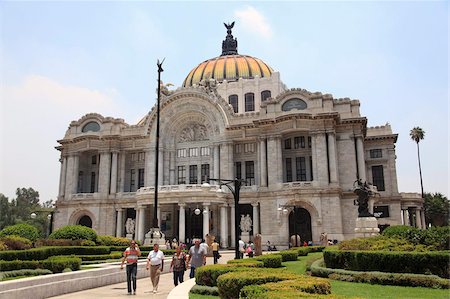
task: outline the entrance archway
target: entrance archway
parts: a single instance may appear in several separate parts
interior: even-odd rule
[[[294,209],[290,212],[289,217],[289,237],[296,234],[300,236],[301,242],[305,241],[307,242],[312,240],[311,217],[310,213],[306,209],[299,207],[294,207]],[[302,244],[297,244],[300,246]],[[292,245],[295,246],[295,244]]]
[[[202,210],[199,211],[201,211],[199,215],[195,215],[195,209],[189,209],[187,210],[186,211],[186,237],[190,239],[188,240],[192,243],[193,238],[198,238],[202,239],[203,237],[203,215]]]
[[[92,221],[90,217],[86,215],[83,216],[78,220],[78,224],[84,226],[91,228],[92,228]]]

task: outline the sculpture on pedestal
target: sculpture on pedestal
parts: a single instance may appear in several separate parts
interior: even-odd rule
[[[373,217],[373,215],[369,212],[368,207],[369,196],[373,196],[373,193],[367,182],[362,183],[361,179],[359,179],[354,182],[354,193],[358,195],[358,199],[356,200],[355,205],[358,205],[358,217]]]
[[[247,233],[250,232],[252,225],[252,221],[249,214],[247,214],[244,218],[244,215],[241,215],[240,226],[241,230],[243,233]]]

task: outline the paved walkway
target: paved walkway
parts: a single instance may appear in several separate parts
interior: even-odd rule
[[[127,283],[125,282],[77,292],[54,297],[50,298],[67,299],[103,298],[140,298],[165,299],[174,287],[173,278],[173,274],[167,272],[171,264],[166,261],[164,267],[165,274],[161,274],[159,284],[158,293],[154,294],[152,292],[153,288],[149,277],[137,280],[137,295],[133,296],[128,296],[127,291]],[[234,258],[234,251],[221,251],[222,258],[219,261],[220,264],[224,264],[229,260]],[[207,264],[213,264],[213,258],[211,257],[207,257]],[[186,282],[189,278],[189,270],[187,270],[184,277]],[[186,298],[188,298],[188,290],[186,290]]]

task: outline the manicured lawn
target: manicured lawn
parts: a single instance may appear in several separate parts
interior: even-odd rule
[[[385,299],[428,299],[450,299],[450,290],[433,289],[429,288],[375,285],[363,283],[354,283],[330,280],[332,288],[332,294],[350,298]],[[306,270],[307,264],[322,257],[322,253],[311,253],[307,256],[299,257],[297,261],[283,263],[287,270],[299,274],[305,274]],[[189,299],[217,299],[220,297],[194,294],[189,294]]]

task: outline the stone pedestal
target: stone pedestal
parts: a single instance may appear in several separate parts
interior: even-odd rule
[[[145,234],[145,238],[144,245],[146,246],[150,246],[155,244],[159,244],[159,249],[167,249],[166,246],[165,236],[159,228],[151,228],[149,232]]]
[[[379,234],[379,231],[377,219],[374,217],[358,217],[356,220],[356,226],[354,230],[355,232],[355,237],[359,238],[363,238],[375,236]]]
[[[241,235],[241,240],[245,242],[246,243],[248,243],[250,240],[250,236],[249,232],[242,232]]]
[[[133,240],[133,234],[126,234],[126,238],[130,240]]]

